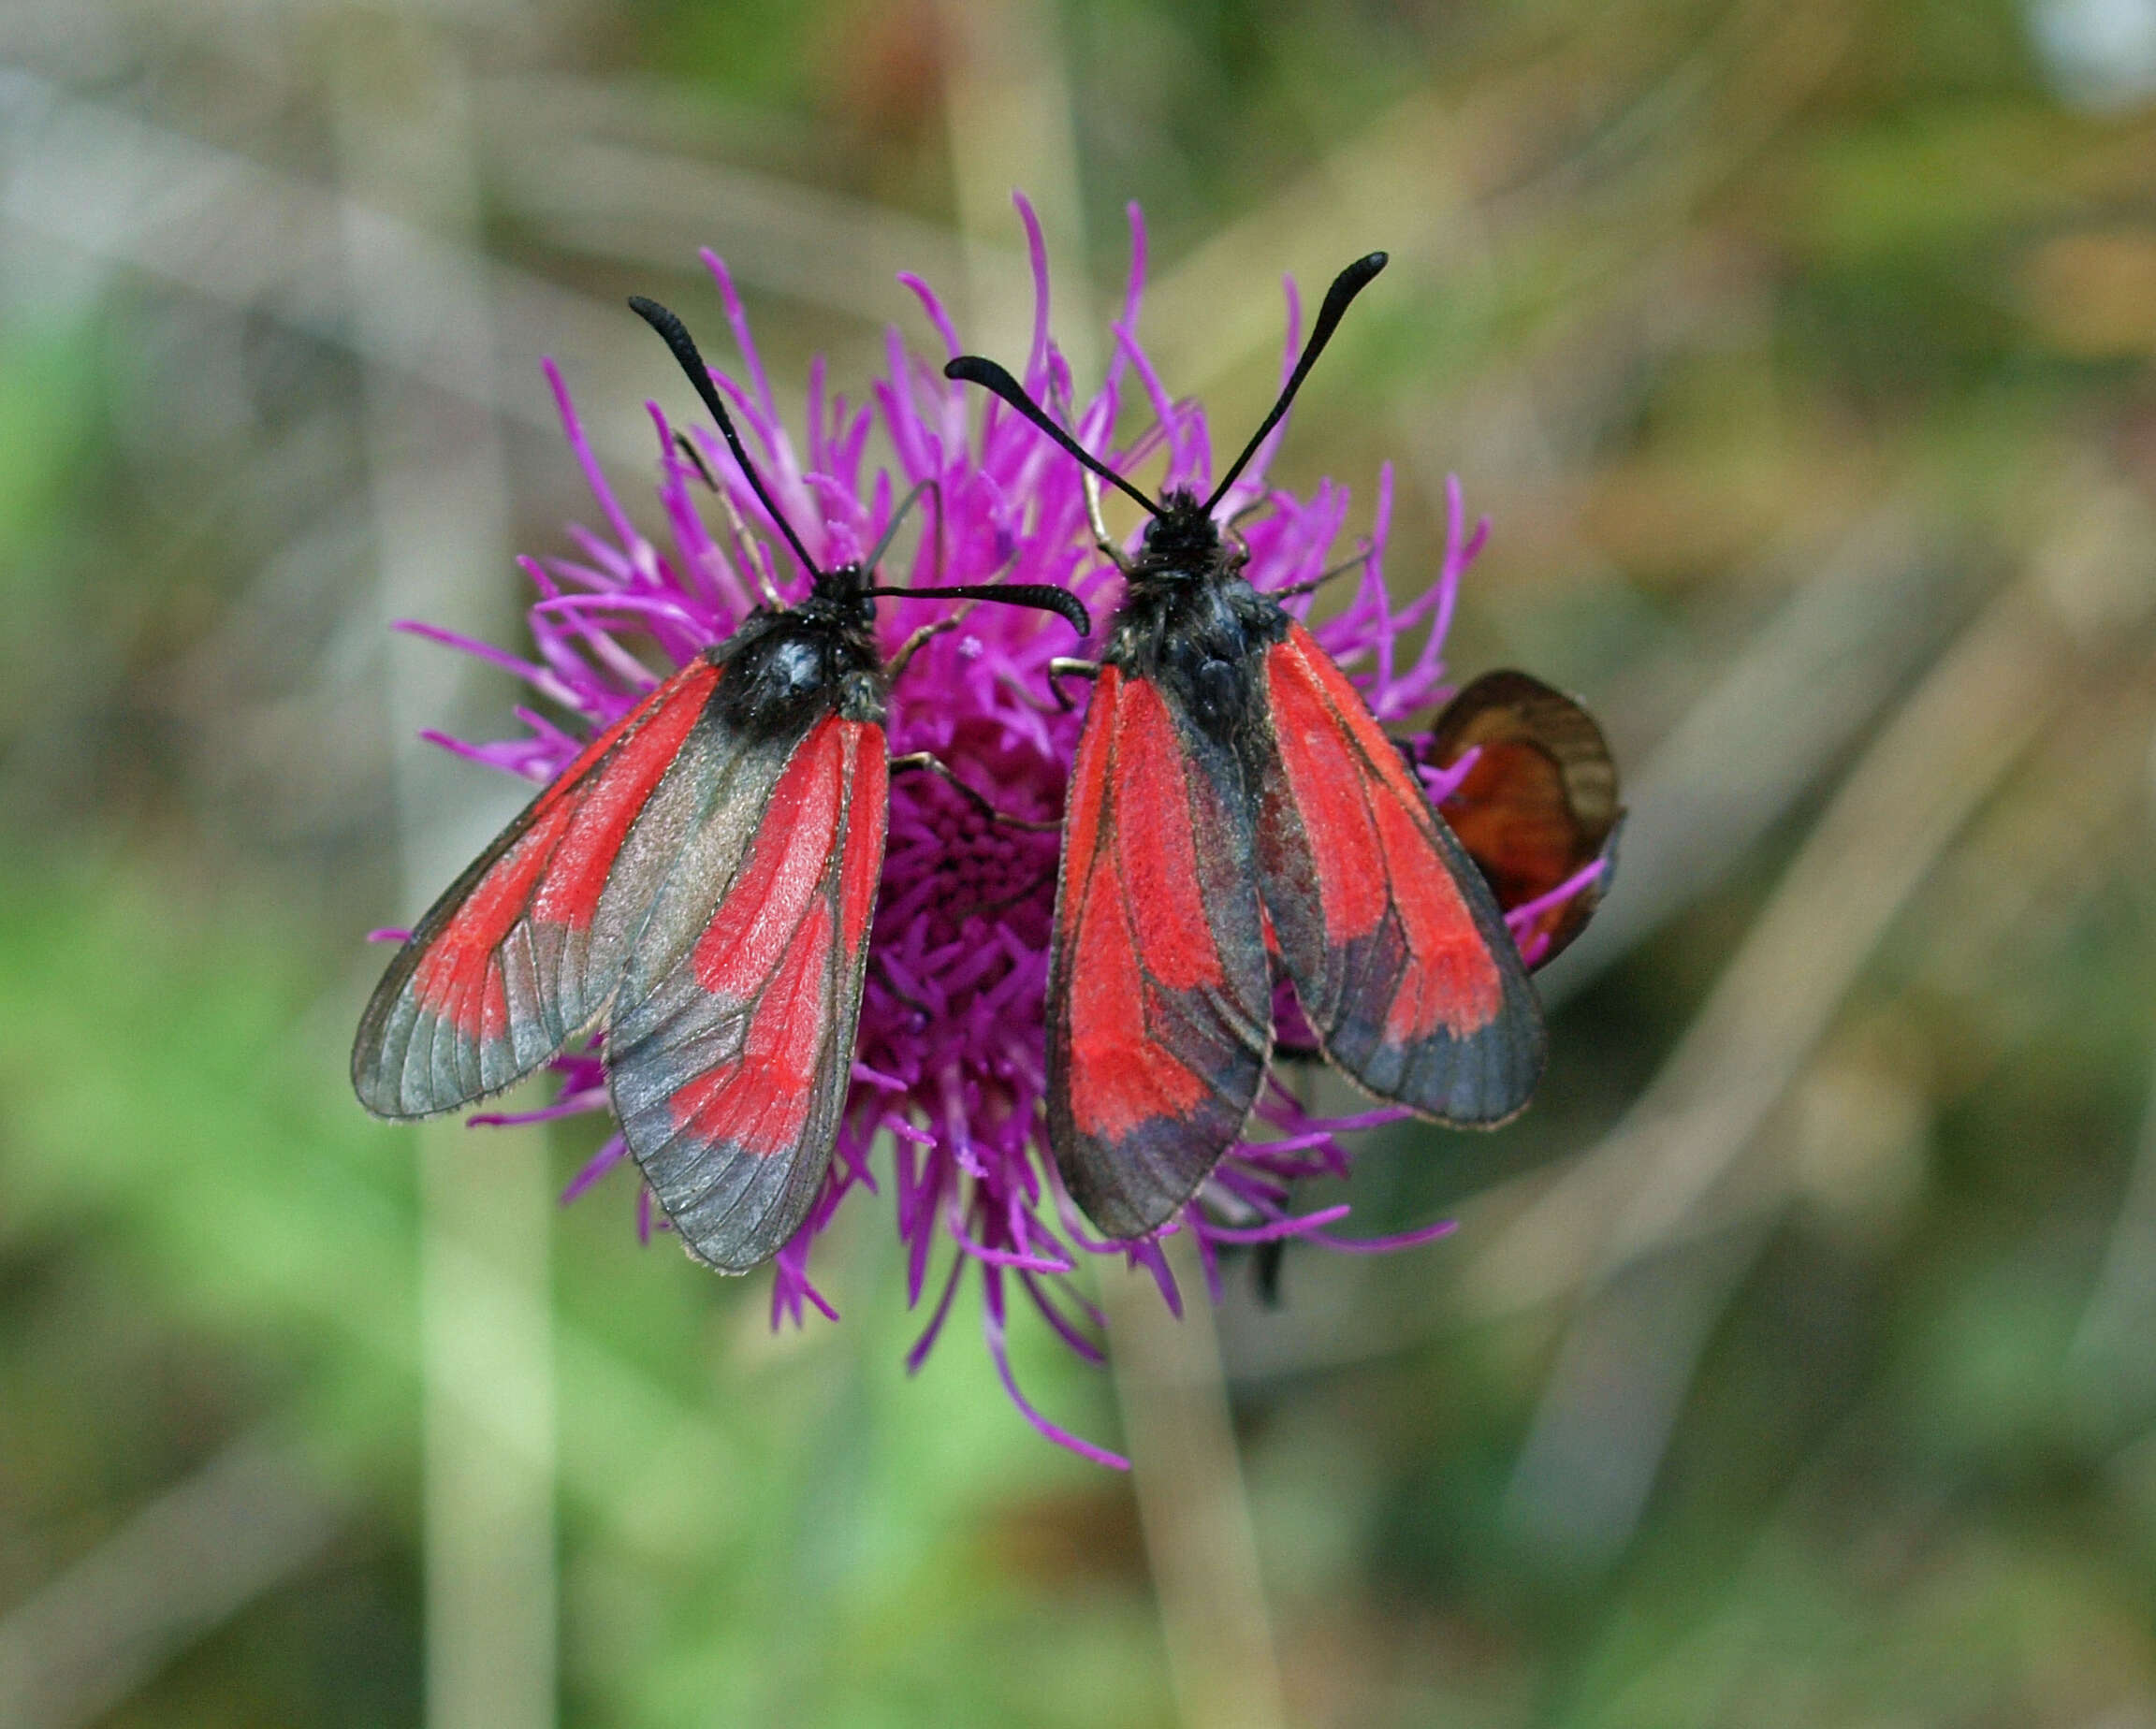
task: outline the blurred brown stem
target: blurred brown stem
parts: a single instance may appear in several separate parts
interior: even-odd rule
[[[1103,1267],[1100,1293],[1109,1317],[1113,1370],[1129,1450],[1144,1536],[1159,1607],[1171,1674],[1184,1729],[1274,1729],[1287,1722],[1252,1527],[1231,1419],[1214,1318],[1198,1268],[1179,1234],[1165,1246],[1186,1297],[1182,1320],[1169,1314],[1150,1275]]]
[[[420,1160],[427,1718],[433,1729],[546,1729],[556,1716],[554,1394],[548,1261],[552,1212],[542,1140],[529,1135],[480,1142],[454,1123],[429,1123],[415,1137]],[[420,22],[352,16],[339,46],[334,109],[341,174],[360,198],[455,246],[423,257],[386,244],[383,229],[358,226],[346,235],[355,314],[386,344],[396,331],[422,333],[429,352],[457,356],[481,376],[495,365],[479,242],[478,186],[463,82],[452,48]],[[373,367],[364,395],[368,474],[385,612],[444,621],[475,610],[474,596],[499,595],[509,565],[509,502],[500,429],[492,415]],[[447,695],[438,679],[422,688],[391,651],[386,704],[409,904],[419,905],[482,840],[492,820],[417,744],[416,724],[444,719]]]

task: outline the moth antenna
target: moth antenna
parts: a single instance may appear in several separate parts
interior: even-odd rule
[[[1372,548],[1366,545],[1359,553],[1330,567],[1314,578],[1276,589],[1269,590],[1275,598],[1287,598],[1310,593],[1340,576],[1369,564],[1372,557]]]
[[[937,569],[941,571],[941,532],[942,512],[940,484],[933,476],[918,482],[899,503],[884,531],[873,548],[862,561],[862,570],[872,574],[889,548],[906,516],[925,493],[934,493],[937,506],[938,542]]]
[[[869,596],[901,599],[941,598],[1006,603],[1054,613],[1067,621],[1082,639],[1091,634],[1092,623],[1088,610],[1077,596],[1061,588],[1045,584],[993,584],[931,588],[870,588],[863,591]]]
[[[943,370],[945,378],[972,383],[998,397],[1095,474],[1116,487],[1157,518],[1164,514],[1162,507],[1085,449],[1065,429],[1054,422],[1003,367],[982,356],[967,355],[951,359]]]
[[[627,304],[662,337],[713,417],[750,486],[812,577],[823,574],[765,487],[750,460],[732,419],[711,380],[710,371],[681,320],[668,309],[643,296],[631,296]]]
[[[692,466],[708,489],[718,495],[721,490],[700,452],[683,430],[677,429],[674,434],[674,441],[677,447]]]
[[[1347,267],[1333,281],[1296,367],[1268,414],[1207,500],[1202,509],[1208,516],[1246,466],[1265,438],[1280,421],[1355,297],[1387,266],[1388,254],[1375,251]]]

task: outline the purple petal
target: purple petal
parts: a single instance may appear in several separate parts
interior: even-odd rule
[[[569,1205],[590,1190],[597,1182],[627,1157],[626,1143],[620,1136],[617,1135],[608,1140],[570,1182],[559,1198],[559,1205]],[[647,1243],[649,1236],[649,1191],[642,1190],[639,1196],[639,1236]]]
[[[1051,1422],[1025,1397],[1012,1370],[1005,1343],[999,1286],[992,1282],[989,1287],[992,1293],[983,1325],[987,1347],[1006,1392],[1024,1418],[1045,1438],[1096,1463],[1116,1470],[1129,1470],[1129,1461],[1124,1457],[1090,1443]]]
[[[1240,1228],[1206,1224],[1199,1228],[1202,1237],[1219,1242],[1234,1244],[1253,1244],[1316,1233],[1325,1225],[1347,1216],[1351,1210],[1347,1204],[1341,1204],[1306,1214],[1280,1218],[1259,1228]]]
[[[626,547],[640,538],[605,479],[594,451],[586,435],[560,370],[551,357],[542,357],[541,366],[552,392],[566,440],[617,541]]]
[[[1381,1254],[1417,1246],[1449,1236],[1457,1228],[1457,1220],[1443,1220],[1419,1229],[1365,1239],[1346,1239],[1321,1234],[1309,1239],[1314,1242],[1334,1252],[1352,1254]]]

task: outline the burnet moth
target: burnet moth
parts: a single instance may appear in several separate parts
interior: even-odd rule
[[[1205,501],[1176,488],[1156,502],[1085,450],[997,363],[968,355],[949,362],[945,374],[986,387],[1151,516],[1135,557],[1123,556],[1096,519],[1096,538],[1127,576],[1127,596],[1110,625],[1068,791],[1048,1001],[1047,1127],[1065,1186],[1099,1227],[1123,1240],[1156,1230],[1189,1200],[1244,1129],[1266,1071],[1274,1039],[1273,951],[1328,1059],[1371,1093],[1449,1125],[1495,1126],[1523,1108],[1543,1068],[1546,1042],[1538,1001],[1492,894],[1352,684],[1275,598],[1252,588],[1213,513],[1294,398],[1352,299],[1387,263],[1373,253],[1333,281],[1298,361],[1273,409]]]
[[[1492,890],[1531,972],[1553,960],[1584,928],[1610,885],[1622,817],[1615,763],[1599,726],[1582,705],[1522,671],[1500,670],[1479,676],[1443,705],[1427,738],[1401,747],[1410,762],[1450,771],[1474,753],[1439,806],[1440,813]],[[1252,1256],[1260,1300],[1276,1307],[1287,1242],[1278,1239],[1257,1244]],[[1320,1057],[1319,1048],[1284,1031],[1276,1039],[1274,1060]]]
[[[590,744],[434,903],[386,970],[359,1023],[351,1072],[359,1101],[379,1117],[408,1120],[462,1108],[531,1074],[584,1033],[601,1031],[607,1087],[630,1153],[692,1256],[722,1271],[745,1271],[779,1250],[811,1208],[828,1166],[849,1085],[868,937],[886,837],[888,773],[934,761],[888,757],[885,697],[910,649],[884,666],[873,633],[877,597],[995,601],[1056,612],[1084,637],[1091,622],[1075,596],[1042,584],[897,589],[873,586],[873,573],[905,508],[867,559],[819,569],[757,475],[693,341],[673,312],[637,298],[630,304],[665,341],[715,420],[745,478],[812,579],[808,597],[791,608],[772,598]]]
[[[1448,769],[1474,751],[1464,777],[1441,805],[1442,814],[1508,913],[1525,920],[1520,946],[1532,969],[1547,965],[1581,933],[1610,883],[1622,817],[1615,764],[1599,727],[1583,706],[1522,671],[1501,670],[1484,674],[1461,690],[1437,715],[1426,746],[1429,761]]]

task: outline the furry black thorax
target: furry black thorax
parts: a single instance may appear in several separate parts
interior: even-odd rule
[[[876,600],[863,592],[869,578],[858,565],[843,565],[818,574],[810,596],[795,608],[758,607],[729,639],[707,654],[728,670],[711,698],[718,719],[755,740],[802,731],[822,714],[834,710],[849,720],[881,723],[885,718],[885,677],[874,633]]]
[[[1164,495],[1162,514],[1151,523],[1128,576],[1128,595],[1114,618],[1102,658],[1126,672],[1153,680],[1180,699],[1184,708],[1216,740],[1230,743],[1249,713],[1254,659],[1286,635],[1289,618],[1275,601],[1255,589],[1243,575],[1244,553],[1225,544],[1216,527],[1191,492],[1177,489]]]

